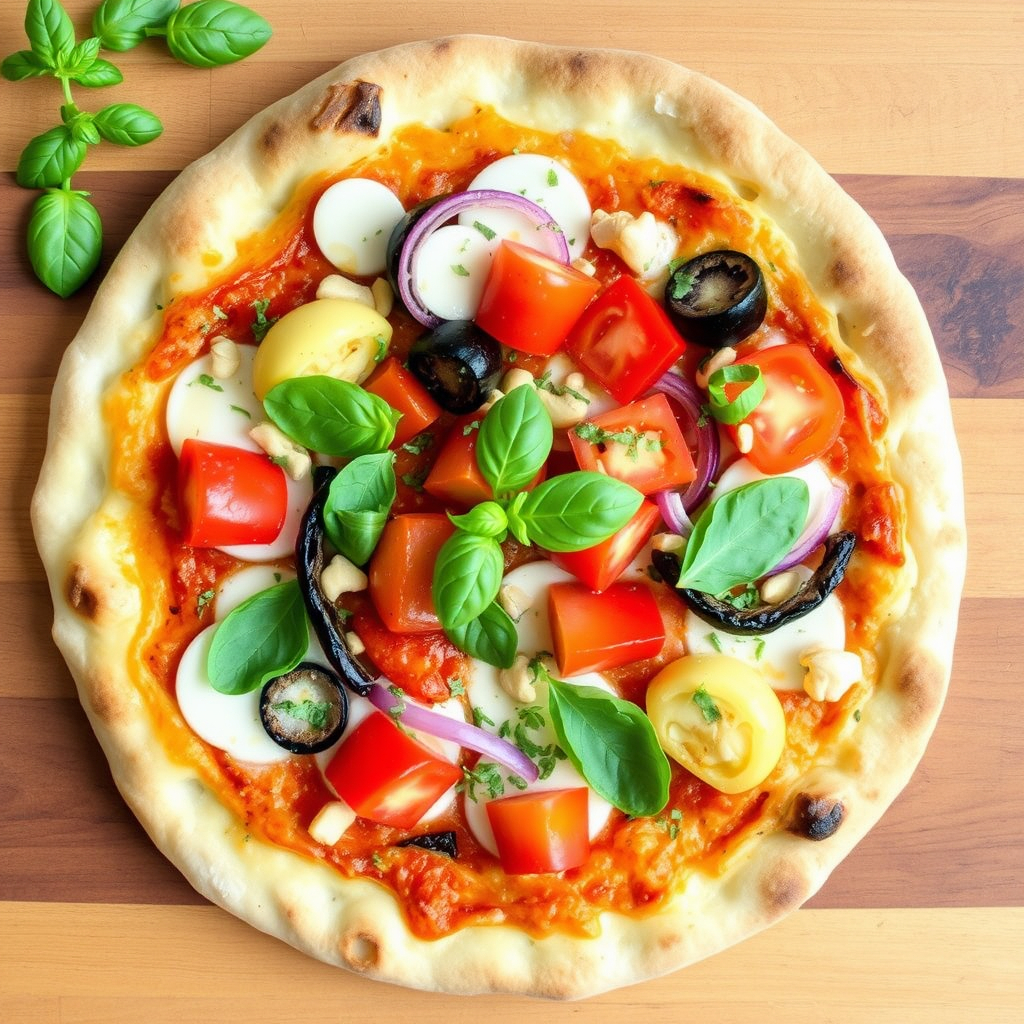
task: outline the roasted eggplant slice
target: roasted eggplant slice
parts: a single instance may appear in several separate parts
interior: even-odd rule
[[[267,682],[262,691],[260,703],[260,715],[265,729],[275,743],[296,754],[313,754],[328,748],[341,736],[348,719],[348,698],[342,683],[336,674],[322,666],[309,662],[302,662],[294,669]]]
[[[755,331],[763,322],[767,309],[767,294],[762,273],[754,260],[745,254],[731,250],[716,250],[693,258],[675,269],[670,276],[665,288],[665,305],[671,319],[686,340],[713,349],[734,345]]]
[[[685,588],[676,591],[687,606],[706,622],[732,634],[753,635],[769,633],[807,614],[823,602],[842,580],[855,546],[855,533],[843,530],[825,539],[823,560],[815,572],[792,597],[776,605],[762,604],[739,610],[732,604],[702,592]],[[663,580],[674,586],[679,579],[680,561],[676,554],[654,550],[652,554],[653,565]]]
[[[442,831],[444,832],[431,833],[414,836],[399,842],[395,845],[402,847],[414,846],[447,856],[453,859],[457,859],[458,855],[457,837],[455,831]]]

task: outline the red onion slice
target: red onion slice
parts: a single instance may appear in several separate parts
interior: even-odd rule
[[[678,374],[667,372],[655,383],[652,390],[662,392],[675,401],[681,409],[697,439],[696,477],[683,491],[671,492],[679,495],[679,504],[672,498],[655,497],[667,525],[678,533],[689,532],[684,522],[683,529],[679,529],[677,524],[683,523],[678,514],[680,504],[688,524],[690,514],[703,502],[708,492],[710,484],[718,468],[720,456],[720,444],[717,426],[712,418],[703,413],[704,396],[694,384]]]
[[[659,509],[663,522],[673,532],[683,537],[689,537],[693,529],[693,524],[685,509],[681,492],[672,490],[665,490],[654,494],[654,499]]]
[[[419,731],[450,741],[477,752],[503,765],[528,782],[536,781],[539,773],[536,765],[517,747],[505,740],[467,722],[454,720],[410,703],[406,703],[400,715],[401,724],[410,729]],[[380,710],[389,714],[403,702],[384,685],[377,681],[372,685],[368,696],[370,701]]]
[[[497,190],[480,189],[456,193],[435,203],[418,219],[410,230],[402,247],[397,267],[396,281],[402,301],[412,316],[426,327],[433,329],[444,321],[429,310],[421,300],[415,285],[415,265],[424,240],[438,228],[466,211],[496,209],[506,210],[525,216],[536,228],[536,249],[563,264],[569,264],[569,250],[563,231],[546,210],[522,196]]]
[[[810,486],[810,504],[805,528],[783,560],[772,570],[772,574],[780,573],[802,562],[808,555],[822,544],[833,528],[846,492],[842,487],[828,480],[827,486]],[[821,473],[827,479],[827,474]]]

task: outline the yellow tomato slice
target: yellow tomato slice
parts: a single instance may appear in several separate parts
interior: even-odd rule
[[[757,669],[737,659],[717,654],[684,656],[668,665],[653,679],[647,691],[647,711],[665,752],[689,771],[718,790],[728,794],[741,793],[763,782],[778,763],[784,749],[786,724],[781,702]]]
[[[388,321],[373,309],[357,301],[346,299],[318,299],[300,306],[286,314],[271,326],[257,350],[253,367],[254,391],[260,401],[275,386],[285,380],[301,376],[322,375],[357,383],[365,379],[385,354],[392,335],[392,328]]]

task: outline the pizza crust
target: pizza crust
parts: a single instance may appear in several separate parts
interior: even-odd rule
[[[961,472],[944,377],[922,310],[874,224],[817,164],[750,104],[705,77],[656,58],[613,51],[579,51],[488,37],[457,37],[402,46],[351,60],[259,114],[207,156],[185,170],[154,204],[115,261],[61,366],[54,388],[47,451],[31,509],[35,534],[49,580],[55,609],[54,633],[122,793],[155,842],[202,894],[243,919],[313,955],[371,977],[425,989],[577,998],[673,971],[759,930],[802,904],[873,824],[909,779],[934,726],[947,685],[965,557]],[[369,881],[343,879],[329,867],[252,839],[192,766],[177,763],[153,742],[147,706],[133,687],[124,657],[141,623],[139,554],[117,533],[119,496],[109,488],[111,438],[98,410],[109,387],[144,355],[159,325],[156,309],[177,293],[200,287],[236,259],[239,241],[270,224],[303,179],[368,156],[406,122],[442,126],[470,112],[479,102],[526,126],[615,138],[634,154],[691,166],[751,201],[787,235],[814,291],[837,318],[840,356],[882,399],[890,417],[885,452],[906,500],[906,580],[899,614],[880,640],[881,679],[855,732],[842,736],[830,764],[793,783],[787,826],[742,846],[724,878],[694,876],[666,908],[646,917],[605,916],[597,939],[552,935],[539,940],[502,925],[467,928],[429,943],[412,936],[391,893]]]

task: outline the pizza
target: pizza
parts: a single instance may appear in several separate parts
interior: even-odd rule
[[[32,521],[55,603],[54,633],[122,794],[157,845],[213,903],[318,958],[385,981],[426,989],[578,998],[669,972],[735,943],[804,903],[896,797],[920,758],[944,700],[964,566],[962,485],[945,381],[923,312],[874,224],[819,166],[752,106],[707,78],[655,58],[614,51],[579,51],[487,37],[449,37],[357,57],[259,114],[180,176],[153,205],[114,262],[60,368]]]

